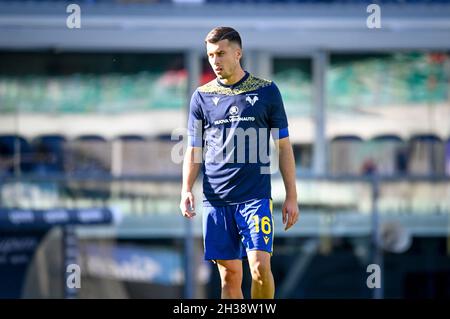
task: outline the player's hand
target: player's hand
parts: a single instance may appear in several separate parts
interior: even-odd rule
[[[186,217],[187,218],[192,218],[196,215],[195,211],[195,207],[194,196],[191,192],[182,192],[181,195],[180,208],[182,215]]]
[[[282,208],[282,214],[283,224],[285,224],[285,231],[287,230],[296,223],[299,217],[299,210],[298,206],[297,201],[296,199],[286,198]]]

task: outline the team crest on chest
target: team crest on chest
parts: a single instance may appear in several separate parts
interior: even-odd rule
[[[247,94],[246,101],[249,102],[253,107],[254,105],[259,99],[257,95],[252,96],[248,95]]]

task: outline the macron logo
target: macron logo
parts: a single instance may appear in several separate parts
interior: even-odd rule
[[[219,97],[213,97],[212,100],[215,106],[217,106],[220,99]]]

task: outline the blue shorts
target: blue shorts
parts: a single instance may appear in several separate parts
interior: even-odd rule
[[[203,234],[205,254],[205,260],[220,260],[240,259],[245,258],[248,250],[260,250],[268,252],[272,255],[273,247],[273,234],[274,226],[272,212],[272,199],[259,199],[235,205],[208,207],[204,206],[203,219]]]

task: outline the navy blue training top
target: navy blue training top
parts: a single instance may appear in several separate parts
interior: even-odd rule
[[[188,125],[188,142],[190,146],[199,147],[205,147],[203,166],[203,190],[205,206],[221,206],[238,204],[254,199],[271,198],[270,168],[270,147],[269,140],[271,135],[275,138],[284,138],[288,136],[288,123],[280,92],[276,85],[271,81],[258,78],[245,71],[245,76],[239,81],[232,85],[226,85],[216,79],[198,88],[191,97]]]

